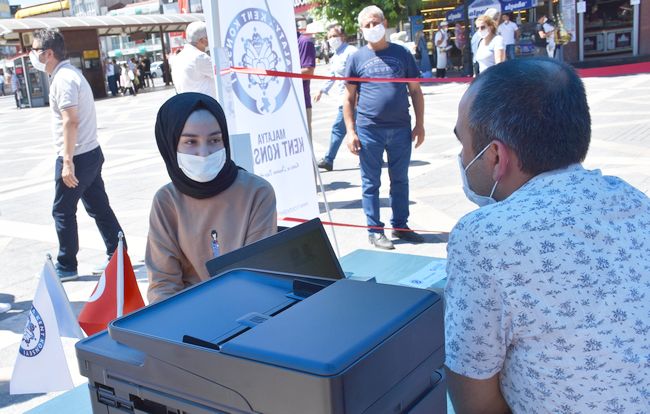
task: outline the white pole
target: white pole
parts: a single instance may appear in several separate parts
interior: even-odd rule
[[[117,317],[119,318],[123,315],[124,299],[124,265],[123,242],[123,233],[120,231],[118,235],[117,262],[117,304]]]

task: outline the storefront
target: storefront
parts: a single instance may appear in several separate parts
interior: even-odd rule
[[[468,13],[470,22],[491,7],[496,9],[501,13],[508,13],[520,28],[520,39],[517,46],[517,55],[523,57],[535,54],[532,37],[536,29],[537,17],[544,14],[550,17],[555,23],[556,27],[562,26],[571,36],[571,41],[561,49],[565,60],[572,63],[613,58],[627,58],[650,55],[650,0],[475,0],[469,3]],[[464,30],[464,2],[452,0],[424,0],[422,10],[424,29],[427,39],[431,40],[441,20],[446,19],[449,23],[449,32],[454,43],[457,37],[456,33]]]

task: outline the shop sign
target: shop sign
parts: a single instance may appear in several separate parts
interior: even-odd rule
[[[464,19],[464,7],[465,6],[462,5],[458,6],[454,9],[446,13],[446,20],[449,22],[453,22],[460,21]]]
[[[502,7],[503,12],[510,12],[527,9],[533,8],[537,6],[537,0],[516,0],[512,1],[501,1]]]
[[[475,0],[469,7],[468,17],[472,20],[484,14],[489,8],[493,8],[497,10],[497,12],[501,12],[501,2],[498,0]]]
[[[97,49],[93,50],[84,50],[83,53],[83,58],[86,59],[98,59],[99,57],[99,50],[95,50]]]

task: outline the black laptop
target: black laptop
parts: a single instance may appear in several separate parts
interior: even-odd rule
[[[331,279],[344,279],[345,275],[335,254],[328,237],[319,218],[315,218],[309,221],[281,231],[276,234],[206,262],[207,270],[211,276],[216,276],[228,270],[239,268],[246,268],[296,274]]]

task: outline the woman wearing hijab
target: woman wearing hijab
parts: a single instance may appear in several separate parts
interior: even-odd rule
[[[229,137],[224,112],[215,99],[201,93],[182,93],[173,97],[163,104],[158,113],[155,128],[156,141],[172,182],[159,189],[154,198],[150,216],[150,224],[145,259],[149,279],[148,298],[150,303],[162,300],[186,288],[209,278],[205,263],[217,255],[227,253],[271,235],[277,231],[276,201],[272,186],[263,179],[239,168],[230,158]]]

